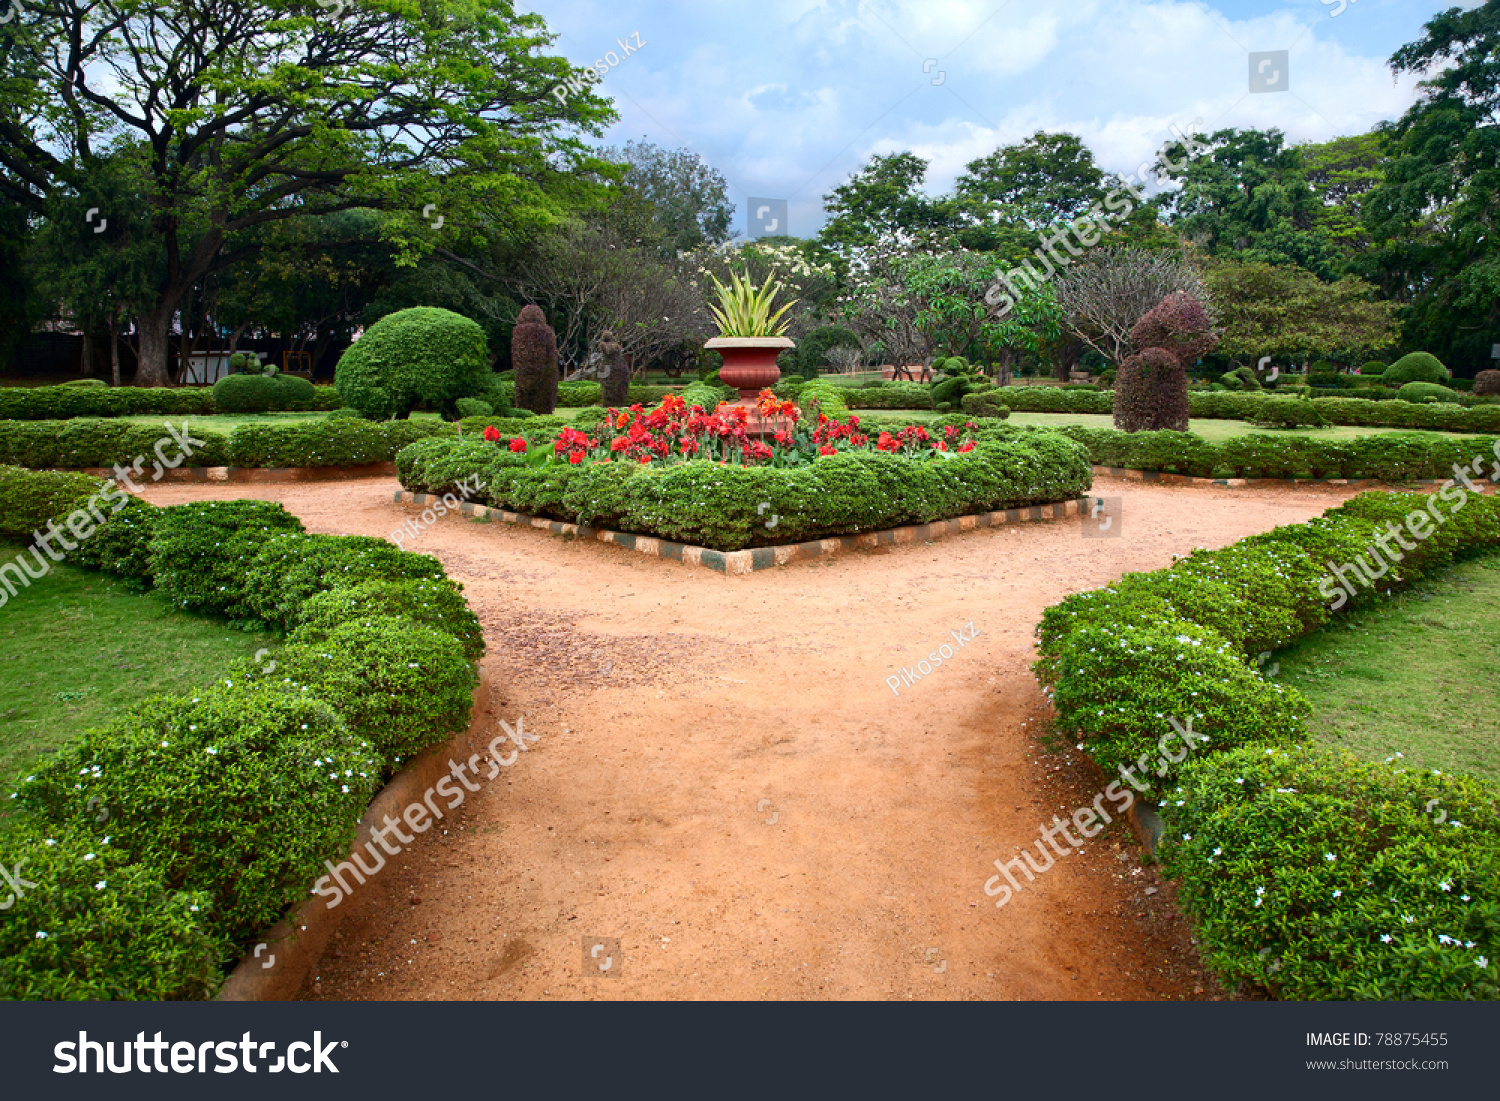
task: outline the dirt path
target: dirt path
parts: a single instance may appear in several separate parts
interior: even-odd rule
[[[1127,571],[1159,568],[1197,546],[1220,546],[1279,524],[1304,521],[1351,494],[1336,488],[1241,490],[1152,486],[1100,479],[1094,493],[1124,498],[1119,538],[1084,538],[1077,520],[1027,524],[732,578],[594,543],[449,517],[407,548],[438,555],[484,621],[499,718],[523,717],[534,747],[464,804],[446,836],[434,829],[358,893],[306,996],[343,999],[768,998],[1142,999],[1215,996],[1169,900],[1119,822],[997,909],[981,890],[995,860],[1033,842],[1041,824],[1090,802],[1105,781],[1065,745],[1051,752],[1034,737],[1047,706],[1029,671],[1033,629],[1043,609],[1070,591],[1099,587]],[[237,496],[281,500],[315,532],[387,535],[401,523],[390,480],[297,486],[156,486],[146,495],[157,504]],[[971,627],[974,638],[928,677],[894,694],[885,680]],[[583,968],[583,937],[618,938],[622,957],[604,974]]]

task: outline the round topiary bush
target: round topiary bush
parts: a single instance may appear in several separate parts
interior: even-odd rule
[[[1386,385],[1400,386],[1410,382],[1440,383],[1450,378],[1452,373],[1434,356],[1425,352],[1412,352],[1400,358],[1383,373],[1383,380]]]
[[[1389,366],[1381,361],[1373,360],[1365,363],[1359,368],[1359,374],[1365,376],[1382,376]]]
[[[1491,395],[1500,395],[1500,370],[1485,370],[1479,372],[1475,378],[1472,392],[1476,395],[1482,396]]]
[[[317,398],[316,388],[309,380],[293,375],[279,374],[271,377],[276,389],[275,394],[276,408],[286,410],[310,410],[315,407]]]
[[[488,349],[483,330],[476,322],[446,309],[416,307],[385,316],[369,328],[342,356],[336,369],[335,385],[346,406],[357,409],[369,419],[404,419],[422,402],[438,407],[446,419],[457,418],[456,399],[481,394],[488,386]]]
[[[1188,431],[1190,412],[1186,368],[1219,342],[1204,304],[1188,293],[1179,291],[1168,294],[1139,320],[1131,332],[1131,344],[1141,351],[1127,358],[1119,367],[1113,405],[1114,425],[1122,431],[1165,430]]]
[[[1410,382],[1401,386],[1397,394],[1399,399],[1412,402],[1429,402],[1440,401],[1458,403],[1458,393],[1447,387],[1428,382]]]
[[[1324,425],[1324,420],[1310,400],[1299,398],[1278,396],[1265,399],[1257,404],[1254,413],[1254,423],[1270,427],[1291,428]]]
[[[492,416],[495,412],[494,407],[487,402],[476,398],[460,398],[455,403],[456,410],[460,418],[464,418],[476,416]]]

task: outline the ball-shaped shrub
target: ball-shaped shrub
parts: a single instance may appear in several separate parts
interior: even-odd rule
[[[1385,371],[1382,377],[1385,384],[1398,387],[1410,382],[1442,383],[1451,377],[1451,373],[1435,356],[1425,352],[1412,352],[1400,358]]]
[[[209,915],[214,927],[233,940],[253,935],[277,919],[288,903],[304,899],[322,861],[345,850],[355,825],[381,780],[382,761],[355,737],[327,703],[305,693],[228,678],[190,697],[153,697],[136,706],[110,726],[78,736],[18,788],[18,804],[55,823],[91,828],[100,805],[109,808],[109,836],[136,861],[153,868],[174,888],[207,892],[214,900]]]
[[[515,405],[540,414],[551,414],[556,407],[558,383],[558,355],[555,335],[540,308],[534,305],[526,305],[520,312],[512,337],[512,361],[515,373]]]
[[[1500,370],[1485,370],[1479,372],[1475,378],[1472,392],[1477,396],[1500,395]]]
[[[246,607],[259,619],[288,631],[300,623],[303,604],[315,594],[370,580],[442,580],[445,570],[438,558],[402,550],[388,541],[376,537],[289,533],[275,535],[262,543],[246,570],[244,597]]]
[[[1382,376],[1389,366],[1382,361],[1374,360],[1364,363],[1359,370],[1359,374],[1363,376]]]
[[[459,398],[455,404],[456,410],[460,418],[479,416],[492,416],[495,412],[493,406],[488,402],[475,398]]]
[[[355,408],[371,419],[404,419],[421,403],[437,407],[447,419],[457,418],[456,399],[478,395],[487,387],[488,351],[483,329],[474,321],[442,308],[416,307],[390,314],[376,322],[345,351],[336,369],[335,385],[346,406]]]
[[[279,374],[271,376],[276,388],[276,408],[286,410],[310,410],[315,408],[317,400],[316,387],[308,380],[296,375]]]
[[[301,608],[300,625],[290,637],[292,643],[323,641],[334,630],[345,623],[383,617],[399,619],[441,631],[455,638],[464,649],[465,657],[471,662],[478,662],[486,652],[483,633],[477,617],[461,593],[462,586],[448,579],[424,580],[375,580],[338,588],[317,594],[308,599]],[[623,467],[630,475],[636,472]]]
[[[1438,401],[1458,403],[1458,393],[1447,387],[1428,382],[1410,382],[1401,386],[1397,393],[1398,399],[1413,402],[1434,402]]]

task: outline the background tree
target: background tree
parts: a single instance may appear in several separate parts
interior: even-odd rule
[[[817,240],[828,250],[844,250],[856,247],[872,247],[882,240],[925,238],[956,226],[956,215],[949,203],[932,199],[921,190],[929,162],[909,152],[874,156],[866,166],[824,198],[824,208],[828,218]]]
[[[735,207],[729,198],[726,178],[689,149],[667,150],[643,140],[627,142],[623,150],[605,149],[601,156],[626,167],[620,181],[620,220],[623,235],[635,244],[657,247],[669,259],[680,253],[724,244],[738,234],[731,228]]]
[[[1384,151],[1385,140],[1379,133],[1371,133],[1336,138],[1324,143],[1314,143],[1301,146],[1306,182],[1318,201],[1312,224],[1313,231],[1340,252],[1347,264],[1356,262],[1370,246],[1370,235],[1364,223],[1364,207],[1367,198],[1383,181],[1390,160]]]
[[[76,188],[112,149],[131,146],[147,150],[149,214],[161,256],[155,303],[139,314],[141,384],[167,382],[168,334],[185,296],[206,274],[248,257],[257,246],[251,231],[269,223],[363,207],[391,213],[383,231],[412,259],[432,249],[436,231],[418,212],[429,202],[449,221],[483,223],[491,236],[520,235],[550,220],[587,189],[587,172],[598,163],[567,126],[598,133],[613,111],[591,93],[557,98],[549,90],[573,74],[566,60],[537,54],[552,43],[540,16],[516,13],[508,0],[430,0],[416,7],[398,0],[368,0],[334,15],[294,0],[100,0],[86,5],[46,0],[27,9],[11,41],[17,67],[36,78],[30,88],[0,83],[0,195],[40,215],[50,194]]]
[[[1120,365],[1131,345],[1131,331],[1146,313],[1173,291],[1184,291],[1205,305],[1212,318],[1212,300],[1201,278],[1180,256],[1126,246],[1095,248],[1052,282],[1057,302],[1066,315],[1065,328],[1101,354],[1111,365]]]

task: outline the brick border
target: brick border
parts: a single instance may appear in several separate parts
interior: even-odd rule
[[[1085,497],[1055,503],[996,511],[857,535],[833,537],[808,542],[728,552],[674,542],[650,536],[625,533],[539,518],[468,502],[460,504],[460,514],[488,522],[492,518],[508,523],[530,526],[554,534],[590,539],[612,544],[647,555],[704,567],[728,576],[737,576],[857,549],[868,549],[886,545],[906,545],[972,530],[1023,522],[1083,516],[1097,498]],[[394,493],[392,501],[422,507],[441,500],[440,496],[401,490]]]
[[[180,467],[163,471],[163,478],[154,478],[149,472],[136,476],[138,480],[155,484],[163,482],[234,483],[284,483],[336,481],[396,475],[397,469],[393,461],[346,467],[288,467],[284,468],[232,467]],[[114,479],[114,470],[110,468],[83,468],[77,472]]]
[[[1095,475],[1108,476],[1120,479],[1167,484],[1186,484],[1238,488],[1263,486],[1278,487],[1293,485],[1364,486],[1376,487],[1395,484],[1439,486],[1445,484],[1443,480],[1431,479],[1412,479],[1399,483],[1393,483],[1378,479],[1338,479],[1236,478],[1218,479],[1189,476],[1166,472],[1094,465],[1092,471]]]

